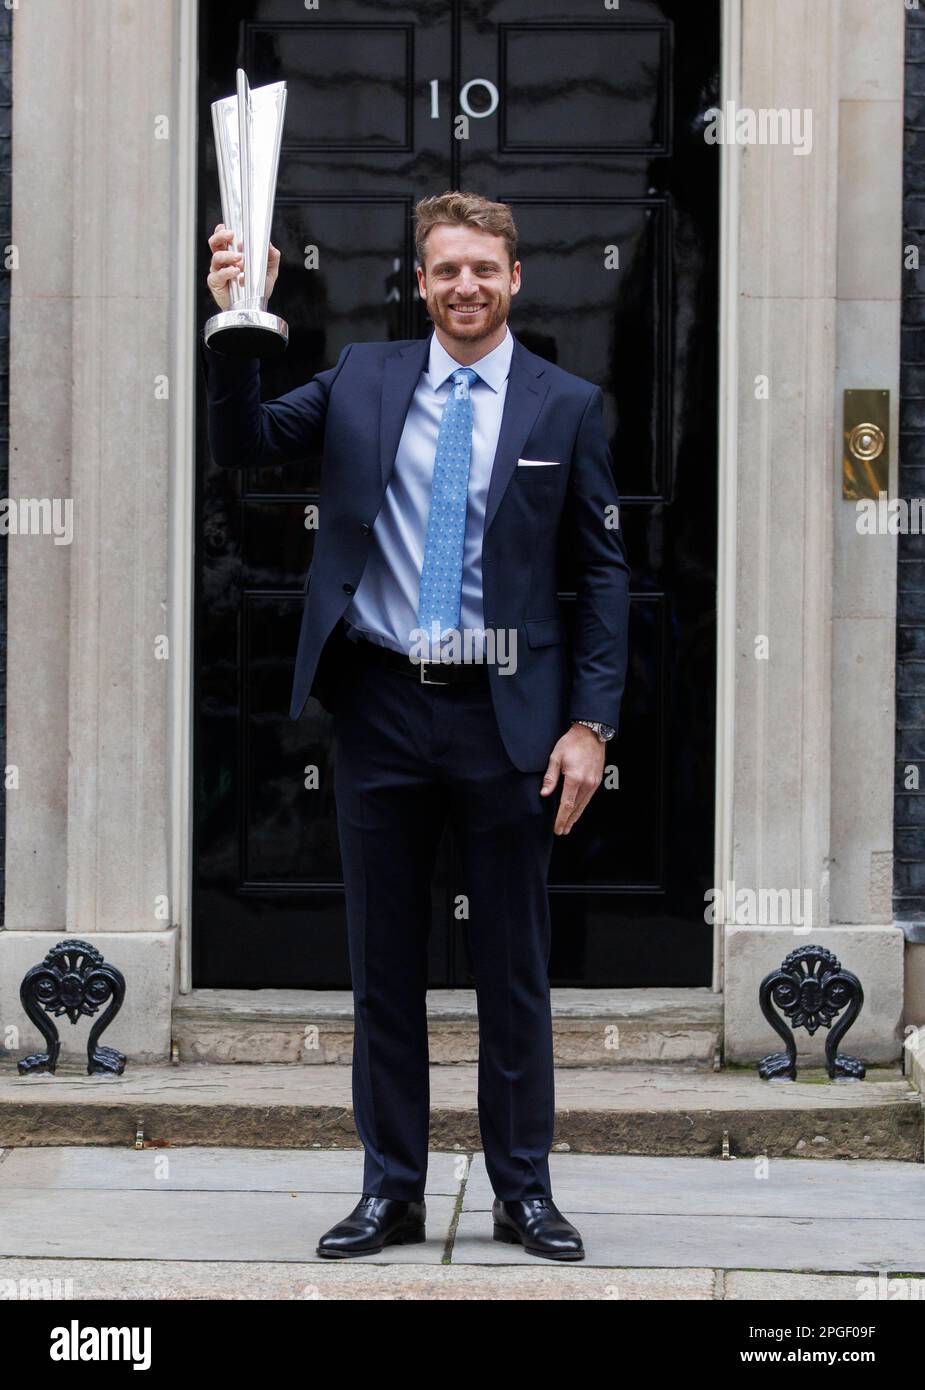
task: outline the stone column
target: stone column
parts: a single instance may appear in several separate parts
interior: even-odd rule
[[[49,0],[19,7],[14,18],[13,236],[20,262],[12,277],[11,496],[62,499],[73,503],[73,541],[57,546],[49,535],[9,538],[8,759],[18,770],[19,786],[8,794],[6,922],[0,937],[0,1005],[3,1027],[26,1024],[17,996],[20,978],[61,937],[85,937],[127,976],[126,1004],[104,1039],[137,1059],[168,1056],[175,973],[177,905],[171,901],[170,823],[168,809],[170,659],[168,614],[173,240],[174,117],[178,5],[172,0]],[[63,1023],[62,1036],[72,1056],[85,1048],[86,1030]],[[26,1025],[15,1051],[31,1049],[40,1038]]]
[[[900,1057],[903,938],[891,925],[885,852],[891,847],[893,624],[895,565],[886,542],[863,540],[854,532],[854,508],[841,497],[841,389],[846,385],[897,388],[901,203],[903,10],[888,0],[744,0],[741,107],[807,110],[812,118],[812,153],[796,154],[792,145],[749,145],[740,153],[741,207],[739,242],[735,729],[732,869],[736,889],[809,893],[813,928],[800,934],[789,925],[741,925],[728,904],[725,937],[726,1056],[741,1061],[779,1048],[757,1009],[757,983],[796,946],[820,941],[861,977],[868,1001],[846,1048],[882,1062]],[[824,1038],[799,1034],[808,1054],[821,1058]]]

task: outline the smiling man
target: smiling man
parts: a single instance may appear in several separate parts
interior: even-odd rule
[[[417,282],[434,327],[426,340],[346,345],[334,366],[285,396],[261,405],[257,359],[234,360],[201,348],[208,381],[209,444],[217,465],[240,468],[274,465],[323,451],[319,529],[306,591],[289,715],[296,719],[312,693],[332,712],[336,744],[334,786],[344,877],[355,1018],[353,1065],[354,1117],[365,1152],[363,1195],[350,1214],[320,1238],[318,1254],[335,1258],[379,1252],[384,1245],[424,1241],[429,1099],[426,993],[431,876],[443,828],[452,824],[464,880],[460,886],[479,1011],[478,1109],[486,1166],[494,1190],[493,1237],[554,1260],[583,1258],[582,1237],[553,1204],[548,1163],[555,1118],[552,1030],[548,976],[550,925],[546,880],[554,834],[568,835],[601,781],[607,742],[617,727],[627,661],[628,572],[599,388],[531,354],[510,331],[507,320],[522,279],[511,208],[471,193],[449,192],[416,205]],[[228,308],[228,282],[242,270],[234,232],[219,225],[211,238],[210,289],[219,308]],[[557,596],[557,552],[564,541],[577,578],[572,641],[567,643]],[[266,292],[276,283],[280,252],[271,247]]]
[[[463,365],[483,358],[510,335],[507,324],[513,296],[520,290],[520,262],[509,260],[514,248],[501,237],[501,249],[493,252],[485,238],[473,238],[472,227],[466,224],[429,224],[429,218],[439,213],[439,200],[433,200],[438,206],[428,212],[426,204],[418,208],[417,237],[420,257],[425,257],[430,236],[430,263],[425,273],[423,262],[417,266],[418,284],[440,341],[450,340],[458,360]]]

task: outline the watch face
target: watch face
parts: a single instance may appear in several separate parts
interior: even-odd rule
[[[576,720],[574,723],[583,724],[592,729],[601,742],[607,741],[615,735],[615,729],[610,726],[596,721]]]

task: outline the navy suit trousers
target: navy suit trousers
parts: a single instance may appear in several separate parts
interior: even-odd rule
[[[550,921],[546,884],[559,791],[541,798],[542,773],[520,772],[501,743],[488,685],[432,686],[364,659],[358,649],[343,658],[334,700],[334,787],[344,875],[354,1006],[353,1098],[355,1121],[365,1152],[363,1192],[403,1200],[421,1200],[425,1190],[429,1128],[429,1083],[426,1005],[427,941],[431,918],[431,884],[437,846],[449,819],[461,857],[463,883],[454,887],[468,902],[467,931],[477,995],[479,1028],[478,1111],[487,1171],[496,1196],[505,1200],[551,1196],[548,1161],[554,1128],[554,1072],[548,972]]]

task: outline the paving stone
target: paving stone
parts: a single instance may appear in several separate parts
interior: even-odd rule
[[[887,1268],[916,1273],[925,1272],[925,1220],[852,1220],[741,1216],[734,1213],[718,1216],[587,1213],[564,1212],[580,1230],[586,1250],[585,1264],[610,1268],[627,1267],[684,1268],[708,1265],[723,1269],[767,1269],[813,1271],[877,1270]],[[494,1242],[482,1212],[465,1212],[459,1219],[453,1253],[453,1264],[521,1264],[536,1259],[517,1247]]]
[[[248,1191],[290,1191],[341,1194],[358,1198],[362,1189],[363,1151],[251,1150],[244,1159],[240,1150],[220,1148],[143,1149],[58,1147],[54,1148],[4,1150],[0,1156],[0,1194],[5,1187],[95,1190],[109,1188],[210,1191],[240,1190],[243,1182]],[[464,1157],[434,1152],[429,1158],[426,1196],[441,1194],[456,1198]]]
[[[18,1299],[113,1300],[127,1299],[308,1300],[356,1301],[361,1300],[572,1300],[771,1301],[869,1301],[870,1275],[801,1274],[771,1271],[731,1271],[725,1274],[708,1269],[623,1269],[606,1271],[581,1265],[557,1267],[538,1260],[529,1266],[383,1265],[366,1260],[341,1264],[262,1262],[76,1260],[70,1259],[0,1259],[0,1294],[5,1301]],[[916,1301],[925,1301],[925,1279],[901,1280]],[[885,1296],[895,1297],[900,1280],[885,1287]]]
[[[730,1271],[720,1278],[722,1298],[729,1301],[776,1301],[840,1300],[872,1303],[882,1298],[888,1300],[902,1299],[925,1304],[925,1279],[918,1277],[895,1279],[884,1269],[882,1279],[871,1274],[819,1275],[770,1271]]]
[[[4,1187],[0,1255],[94,1259],[264,1261],[316,1262],[315,1246],[320,1235],[350,1210],[355,1203],[339,1194],[255,1192],[201,1192],[166,1189],[154,1191],[99,1188],[83,1192],[76,1201],[73,1189]],[[421,1245],[388,1247],[381,1256],[367,1257],[385,1263],[441,1263],[454,1210],[454,1199],[438,1195],[427,1200],[427,1241]]]
[[[551,1155],[550,1170],[554,1200],[565,1215],[574,1212],[836,1218],[884,1220],[925,1216],[925,1169],[922,1165],[854,1160],[744,1159],[733,1160],[612,1155]],[[481,1153],[471,1161],[462,1210],[489,1211],[494,1197]]]
[[[721,1269],[925,1271],[925,1167],[884,1162],[771,1160],[764,1180],[755,1161],[553,1154],[549,1157],[553,1196],[558,1208],[580,1229],[586,1249],[585,1264],[667,1267],[712,1266]],[[473,1158],[454,1244],[453,1263],[518,1263],[535,1258],[514,1247],[495,1242],[485,1228],[493,1196],[481,1154]]]
[[[712,1300],[717,1282],[713,1270],[623,1270],[606,1273],[596,1269],[551,1267],[535,1261],[535,1267],[459,1267],[444,1265],[405,1264],[383,1265],[367,1260],[323,1264],[218,1262],[50,1260],[0,1260],[0,1293],[4,1298],[133,1299],[407,1300],[655,1300]]]

